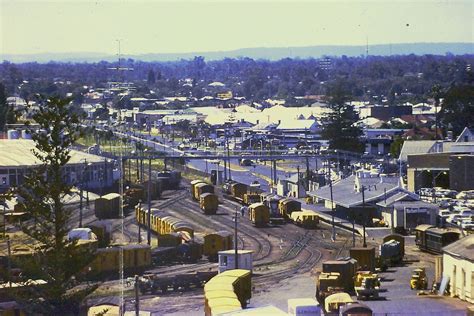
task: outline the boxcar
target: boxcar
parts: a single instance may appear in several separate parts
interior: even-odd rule
[[[291,215],[292,212],[297,211],[301,211],[301,202],[298,201],[293,199],[288,198],[284,198],[280,200],[279,205],[279,209],[281,216],[287,219],[289,219]]]
[[[316,228],[319,222],[319,217],[317,213],[310,210],[304,210],[302,211],[293,211],[291,214],[290,219],[297,225],[302,227],[311,229],[312,228]]]
[[[216,212],[218,208],[218,196],[212,193],[204,193],[202,194],[201,194],[199,199],[200,203],[200,207],[204,212],[204,213],[209,215],[214,214],[216,214]]]
[[[459,239],[460,232],[454,230],[446,229],[439,228],[427,225],[419,225],[416,229],[416,244],[420,250],[437,253],[442,253],[442,248]]]
[[[270,212],[268,206],[267,206],[262,203],[254,203],[249,206],[249,217],[253,224],[257,227],[259,227],[264,226],[268,224],[270,219]]]
[[[233,243],[232,233],[225,231],[217,231],[219,232],[209,233],[203,236],[203,254],[208,257],[210,261],[217,260],[218,253],[219,251],[232,249]]]
[[[98,219],[116,218],[119,216],[120,200],[120,195],[116,193],[111,193],[100,197],[95,200],[95,214]]]
[[[191,195],[193,199],[197,200],[197,198],[195,194],[196,190],[195,187],[196,185],[201,183],[205,183],[205,181],[201,180],[193,180],[190,182],[191,186]]]
[[[195,188],[194,196],[195,200],[199,201],[200,195],[204,193],[214,193],[214,186],[210,184],[204,183],[199,183],[197,184],[196,184],[194,188]]]
[[[230,194],[235,198],[243,202],[244,196],[247,192],[247,185],[242,183],[235,182],[230,184]]]
[[[150,183],[150,190],[151,194],[150,195],[150,199],[152,200],[160,198],[162,190],[162,185],[163,181],[161,179],[159,180],[151,180]],[[145,181],[143,184],[145,192],[145,199],[148,199],[148,182],[150,181]]]

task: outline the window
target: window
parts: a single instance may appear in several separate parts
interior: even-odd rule
[[[222,264],[220,265],[224,266],[227,266],[228,262],[228,260],[227,256],[223,256],[222,259]]]

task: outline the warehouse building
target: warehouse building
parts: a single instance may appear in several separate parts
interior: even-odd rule
[[[456,296],[463,300],[474,303],[474,235],[469,235],[443,248],[443,278],[448,280],[450,287],[450,292],[452,297]]]
[[[18,139],[16,140],[0,140],[0,177],[0,192],[4,192],[10,188],[20,185],[24,182],[24,177],[30,173],[32,169],[41,164],[31,151],[35,148],[35,144],[32,140]],[[71,158],[65,169],[65,173],[66,183],[81,187],[86,190],[110,187],[113,183],[115,165],[113,161],[99,156],[85,153],[75,150],[71,150],[70,154]]]

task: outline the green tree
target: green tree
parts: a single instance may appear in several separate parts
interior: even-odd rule
[[[441,125],[451,127],[455,135],[459,135],[465,127],[474,127],[474,86],[470,85],[460,85],[458,86],[453,86],[446,92],[439,116],[443,124]]]
[[[24,184],[16,189],[14,193],[18,194],[20,207],[26,208],[33,221],[27,221],[21,225],[22,231],[40,243],[36,249],[34,259],[18,264],[23,272],[22,277],[25,281],[29,279],[41,279],[47,282],[46,286],[32,288],[28,287],[26,291],[19,295],[18,299],[29,313],[49,315],[78,315],[81,301],[96,288],[85,284],[77,288],[77,279],[94,257],[92,253],[87,247],[77,247],[77,241],[68,241],[67,234],[71,227],[71,210],[66,208],[62,201],[66,195],[71,194],[71,186],[65,182],[65,167],[71,158],[70,147],[78,137],[80,133],[79,117],[70,111],[70,99],[50,98],[46,100],[41,97],[39,101],[40,107],[33,115],[33,119],[39,126],[40,132],[30,130],[35,147],[32,151],[39,164],[25,180]]]
[[[359,152],[363,151],[364,147],[359,138],[362,133],[361,129],[354,124],[358,121],[358,116],[351,105],[347,104],[347,101],[351,98],[341,82],[339,82],[328,89],[328,103],[331,111],[323,120],[324,125],[321,135],[323,139],[329,140],[329,148],[334,149],[338,149]]]
[[[156,82],[156,76],[154,71],[152,70],[154,69],[150,69],[147,76],[147,81],[148,85],[154,85]]]
[[[0,131],[4,130],[7,119],[8,106],[6,98],[5,85],[4,87],[3,83],[0,83]]]
[[[396,137],[390,146],[390,151],[391,157],[395,157],[393,158],[399,157],[404,141],[404,139],[400,137]]]

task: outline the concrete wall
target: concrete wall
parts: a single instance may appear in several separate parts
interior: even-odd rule
[[[448,254],[443,254],[443,275],[450,277],[450,289],[452,297],[457,296],[461,299],[469,302],[474,304],[474,263],[463,259],[456,258]]]

